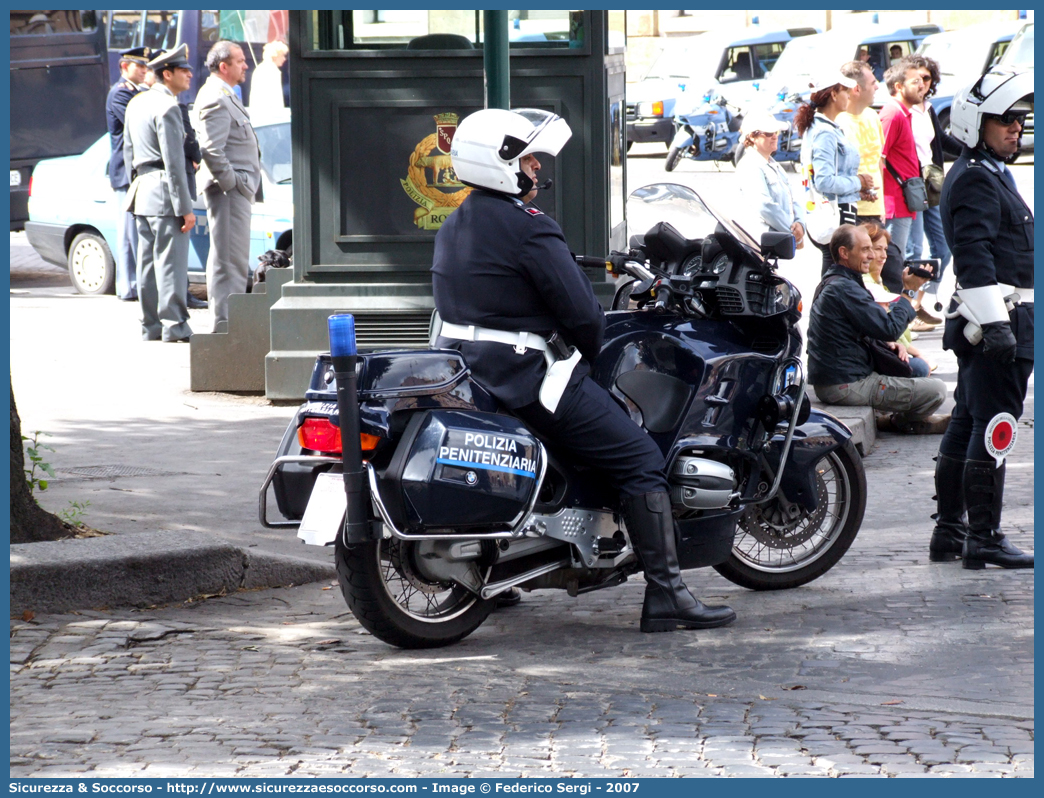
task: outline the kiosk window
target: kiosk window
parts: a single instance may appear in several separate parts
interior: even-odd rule
[[[322,50],[375,50],[398,49],[423,50],[462,50],[481,49],[483,45],[482,12],[477,10],[354,10],[350,11],[312,11],[314,48]],[[563,10],[509,10],[509,42],[512,48],[577,47],[583,42],[583,12]]]

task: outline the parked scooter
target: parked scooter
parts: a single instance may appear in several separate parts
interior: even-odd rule
[[[796,163],[800,160],[801,136],[797,130],[795,122],[798,110],[808,101],[798,93],[791,93],[784,89],[778,92],[773,101],[765,110],[772,116],[788,125],[787,129],[779,133],[777,150],[773,155],[774,160],[783,163]],[[746,149],[741,138],[735,151],[734,162],[737,166],[744,155]]]
[[[683,157],[697,161],[713,161],[731,160],[740,141],[742,115],[718,93],[712,90],[705,93],[689,112],[675,114],[675,133],[669,149],[665,165],[666,172],[672,172]],[[678,100],[678,108],[682,107],[684,96]]]
[[[495,598],[512,587],[565,590],[571,596],[620,584],[640,569],[616,496],[599,473],[578,466],[508,413],[477,383],[457,350],[412,350],[358,355],[359,365],[320,354],[303,404],[289,425],[259,496],[261,523],[267,527],[299,525],[298,536],[314,545],[333,545],[342,594],[358,621],[381,640],[406,649],[453,644],[479,627],[494,608]],[[866,501],[865,471],[845,425],[810,407],[801,359],[800,294],[776,272],[776,259],[793,257],[795,240],[789,234],[765,233],[760,244],[685,186],[658,183],[633,192],[627,216],[648,232],[631,238],[630,250],[597,262],[622,279],[607,319],[603,347],[590,372],[662,449],[679,531],[678,554],[682,570],[710,566],[738,585],[757,590],[798,587],[821,576],[838,562],[859,532]],[[266,502],[270,484],[285,522],[268,521]]]

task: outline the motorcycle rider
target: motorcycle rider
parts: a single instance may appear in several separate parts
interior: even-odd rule
[[[587,375],[601,348],[605,319],[590,282],[577,265],[558,223],[528,203],[552,181],[537,186],[538,152],[556,157],[572,134],[567,122],[555,114],[536,109],[485,109],[462,119],[452,139],[451,155],[457,178],[474,190],[442,226],[436,237],[432,271],[435,304],[443,325],[437,345],[460,349],[477,380],[528,426],[578,462],[604,471],[620,496],[621,511],[647,583],[640,624],[642,632],[718,627],[734,621],[736,612],[726,606],[706,606],[692,596],[682,581],[676,547],[676,533],[661,450],[606,391]],[[563,393],[542,403],[544,375],[556,366],[571,368]],[[546,339],[555,333],[575,348],[569,357],[552,365]]]
[[[944,346],[957,354],[959,368],[952,421],[940,445],[935,474],[938,506],[929,554],[932,561],[963,559],[964,569],[983,569],[988,563],[1006,568],[1033,568],[1033,554],[1020,551],[1000,530],[1005,470],[1002,456],[995,460],[998,443],[1013,440],[1010,416],[1020,418],[1033,365],[1033,213],[1019,194],[1008,166],[1019,154],[1025,117],[1033,111],[1033,73],[994,67],[972,85],[955,94],[950,115],[952,135],[966,146],[944,181],[940,206],[944,235],[952,253],[957,287],[944,333]],[[998,423],[1010,427],[998,437],[994,432]],[[967,528],[962,519],[967,509]]]

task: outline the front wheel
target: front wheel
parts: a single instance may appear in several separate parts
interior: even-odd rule
[[[681,151],[679,147],[670,146],[666,159],[665,168],[667,172],[672,172],[676,167],[681,157]]]
[[[862,462],[851,445],[824,455],[815,465],[819,502],[813,512],[787,501],[781,493],[765,504],[750,506],[739,521],[732,552],[725,562],[714,567],[723,576],[738,585],[754,590],[770,590],[794,588],[817,579],[833,567],[847,551],[860,529],[866,502],[866,480]]]
[[[460,585],[460,580],[481,586],[488,576],[488,570],[480,565],[481,560],[455,561],[444,556],[439,541],[403,541],[393,537],[347,547],[339,537],[335,545],[336,568],[341,589],[347,604],[362,626],[384,642],[404,649],[419,649],[445,646],[457,642],[477,629],[494,609],[495,599],[484,600]]]

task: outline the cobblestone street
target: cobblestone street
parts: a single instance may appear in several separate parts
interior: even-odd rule
[[[964,571],[958,563],[927,563],[933,438],[883,437],[866,461],[870,495],[865,523],[850,553],[826,577],[795,591],[757,594],[737,588],[711,571],[689,572],[688,582],[703,599],[727,601],[740,615],[733,627],[703,632],[643,635],[637,631],[641,581],[573,599],[556,591],[533,592],[516,608],[498,611],[473,636],[450,648],[424,652],[396,651],[363,632],[329,583],[241,594],[148,611],[87,612],[12,622],[11,776],[470,776],[1033,775],[1033,571]],[[1029,404],[1009,466],[1005,524],[1017,544],[1032,549],[1032,408]]]

